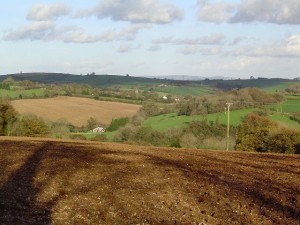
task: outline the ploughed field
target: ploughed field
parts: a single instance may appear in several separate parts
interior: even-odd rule
[[[207,151],[180,149],[147,147],[105,143],[77,142],[64,142],[47,139],[5,138],[0,138],[0,224],[37,224],[41,225],[52,224],[167,224],[256,224],[300,224],[300,157],[292,155],[260,154],[254,154],[235,152]]]
[[[61,119],[65,119],[69,122],[74,125],[79,126],[85,125],[87,121],[90,117],[94,117],[96,119],[100,122],[105,124],[109,124],[112,119],[123,117],[130,117],[134,115],[139,110],[140,106],[138,105],[124,103],[100,101],[87,98],[59,96],[55,98],[37,99],[28,99],[16,100],[12,101],[12,105],[18,112],[22,114],[31,113],[39,116],[47,120],[54,121]]]

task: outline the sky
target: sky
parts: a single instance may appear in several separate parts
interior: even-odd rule
[[[0,25],[0,74],[5,74],[25,72],[53,72],[79,74],[86,74],[94,72],[98,74],[111,74],[141,76],[187,75],[207,77],[220,76],[245,79],[251,76],[271,78],[291,78],[300,77],[300,0],[161,0],[60,0],[56,1],[18,0],[11,0],[1,2]]]

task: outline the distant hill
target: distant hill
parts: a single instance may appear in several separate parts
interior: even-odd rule
[[[20,74],[11,74],[0,76],[0,81],[8,77],[12,77],[15,81],[24,80],[30,80],[36,82],[48,84],[66,84],[70,83],[87,84],[94,86],[101,87],[106,87],[125,84],[144,84],[159,83],[163,82],[160,80],[147,78],[137,77],[126,76],[114,75],[78,75],[58,73],[24,73]]]
[[[297,84],[300,85],[300,81],[288,79],[274,78],[267,79],[267,78],[248,79],[242,80],[244,79],[229,80],[224,77],[218,77],[201,79],[201,77],[191,76],[177,76],[155,77],[152,78],[148,77],[135,77],[127,75],[126,76],[116,75],[79,75],[59,73],[21,73],[17,74],[0,75],[0,82],[10,76],[16,81],[23,80],[30,80],[34,82],[49,84],[68,84],[72,83],[83,84],[87,84],[95,87],[108,88],[106,87],[123,86],[127,87],[130,86],[150,86],[163,84],[177,86],[198,87],[203,86],[225,90],[238,89],[248,87],[255,87],[263,89],[269,92],[281,91],[287,88],[288,86]]]

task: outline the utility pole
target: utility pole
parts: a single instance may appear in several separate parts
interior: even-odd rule
[[[227,133],[226,144],[226,148],[227,152],[229,150],[230,134],[230,108],[233,103],[226,103],[227,107],[227,118],[228,116],[227,121]]]

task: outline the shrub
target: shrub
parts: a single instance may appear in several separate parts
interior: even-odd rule
[[[278,130],[273,134],[271,134],[268,143],[268,147],[267,151],[269,152],[284,153],[296,153],[296,147],[299,143],[300,139],[300,132],[296,132],[298,131],[282,128]]]
[[[43,119],[32,114],[27,114],[29,115],[24,115],[18,118],[18,119],[14,124],[12,131],[12,135],[18,136],[37,137],[45,137],[49,135],[50,131],[50,129],[48,125]]]
[[[87,140],[87,139],[84,135],[78,134],[73,134],[69,136],[71,139],[76,140]]]
[[[284,153],[297,153],[297,146],[299,146],[300,138],[300,132],[280,127],[265,116],[261,116],[256,113],[251,113],[253,114],[248,115],[241,125],[240,125],[238,133],[237,132],[236,150],[245,151],[267,152]]]
[[[92,140],[90,141],[97,141],[104,142],[108,141],[107,136],[104,134],[99,134],[94,137],[90,139]]]
[[[110,132],[118,130],[121,127],[123,127],[129,122],[129,118],[125,117],[127,118],[123,118],[113,119],[110,125],[109,126],[106,130]]]
[[[9,102],[0,100],[0,136],[3,135],[10,135],[11,128],[13,124],[16,120],[17,118],[17,114],[15,110],[11,104]]]

